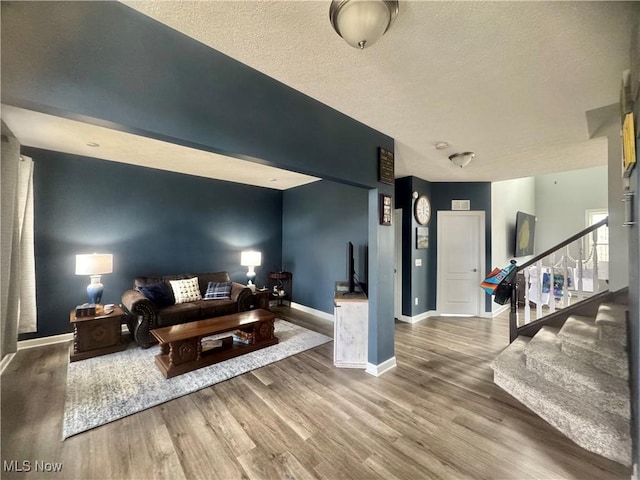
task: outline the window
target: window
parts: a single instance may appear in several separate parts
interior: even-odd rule
[[[609,262],[609,235],[608,226],[599,227],[588,240],[588,251],[590,255],[594,240],[597,242],[597,257],[599,262]],[[587,210],[587,227],[595,224],[605,219],[608,215],[608,210],[604,209],[600,209],[596,210]]]

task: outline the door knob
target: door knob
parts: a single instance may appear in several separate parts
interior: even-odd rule
[[[470,271],[474,272],[477,272],[478,270],[475,268]]]

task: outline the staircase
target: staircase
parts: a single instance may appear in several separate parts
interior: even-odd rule
[[[503,351],[492,363],[494,382],[576,443],[586,449],[627,466],[631,465],[629,365],[627,350],[626,315],[627,306],[619,303],[600,303],[595,317],[571,315],[561,328],[543,326],[533,338],[520,336]]]

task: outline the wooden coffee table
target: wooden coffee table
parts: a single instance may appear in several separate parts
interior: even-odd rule
[[[160,342],[160,352],[155,358],[155,363],[167,379],[184,373],[232,358],[278,343],[278,338],[274,336],[274,321],[276,317],[272,312],[266,310],[258,309],[234,314],[151,330],[152,335]],[[236,330],[241,330],[253,335],[253,342],[249,344],[235,343],[231,335],[220,339],[220,345],[209,350],[203,350],[202,339],[212,335],[228,332],[232,333]]]

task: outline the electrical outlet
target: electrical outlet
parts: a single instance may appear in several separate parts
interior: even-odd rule
[[[422,259],[416,259],[415,262],[415,266],[417,267],[422,266]]]
[[[419,303],[418,297],[416,297],[415,300],[415,305],[417,306]]]

